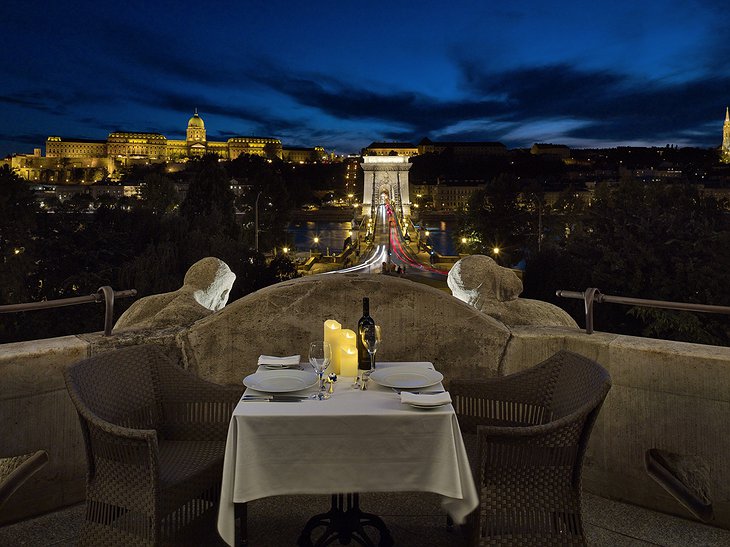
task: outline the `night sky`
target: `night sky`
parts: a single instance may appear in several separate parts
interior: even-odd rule
[[[517,148],[540,142],[564,143],[576,147],[604,147],[622,144],[719,146],[726,105],[730,104],[730,18],[727,3],[718,0],[638,2],[634,0],[538,2],[437,1],[399,2],[310,1],[108,2],[4,0],[0,14],[0,156],[44,146],[47,135],[103,139],[113,130],[160,132],[169,138],[183,138],[187,121],[197,106],[212,141],[239,135],[272,136],[291,146],[322,145],[341,154],[357,152],[374,140],[419,141],[424,135],[436,140],[495,140]]]

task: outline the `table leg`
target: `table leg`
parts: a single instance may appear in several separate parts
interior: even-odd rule
[[[392,547],[393,540],[385,524],[380,517],[373,514],[362,512],[359,506],[359,493],[354,493],[332,495],[330,509],[327,513],[316,515],[309,520],[301,533],[297,543],[301,547],[324,547],[339,539],[341,545],[346,545],[353,541],[365,547],[376,547],[365,531],[365,527],[371,527],[377,530],[380,536],[379,547]],[[316,543],[312,543],[311,535],[318,527],[325,527],[324,531]]]
[[[247,503],[234,503],[234,516],[235,538],[234,543],[235,547],[248,547],[247,520]]]

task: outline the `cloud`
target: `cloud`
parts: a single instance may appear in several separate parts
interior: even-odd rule
[[[459,66],[462,77],[462,97],[454,99],[432,97],[413,91],[389,91],[367,89],[323,75],[294,73],[289,70],[270,68],[268,72],[257,76],[258,80],[302,105],[316,109],[332,118],[383,123],[382,134],[414,141],[423,136],[485,140],[507,139],[509,145],[522,146],[539,139],[541,135],[552,135],[553,139],[585,140],[668,142],[693,140],[700,145],[711,146],[718,138],[724,105],[730,98],[724,94],[730,87],[730,77],[700,77],[687,81],[654,81],[614,71],[590,69],[563,64],[526,67],[498,72],[488,72],[476,63],[462,61]],[[527,128],[541,126],[540,134],[532,136],[520,126]]]

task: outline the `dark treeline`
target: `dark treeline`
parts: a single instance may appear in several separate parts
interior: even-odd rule
[[[459,236],[468,238],[461,251],[491,255],[504,266],[521,265],[524,269],[524,297],[552,302],[571,312],[580,325],[584,324],[583,302],[556,298],[556,289],[584,291],[587,287],[596,287],[606,294],[650,299],[730,306],[730,290],[724,276],[730,267],[730,217],[726,201],[704,194],[693,184],[640,183],[627,178],[615,185],[599,184],[591,197],[567,187],[553,203],[546,203],[545,194],[539,186],[521,184],[514,176],[500,175],[474,194],[467,212],[463,216]],[[594,309],[595,328],[602,331],[730,346],[730,322],[727,316],[630,307],[612,304],[597,304]]]
[[[173,181],[160,166],[132,170],[124,178],[141,184],[141,199],[101,197],[93,206],[90,195],[80,195],[61,203],[47,203],[42,211],[25,182],[6,167],[0,171],[0,304],[41,301],[94,293],[100,286],[109,285],[116,289],[135,288],[140,296],[175,290],[181,286],[185,272],[196,261],[207,256],[215,256],[226,262],[237,276],[229,302],[267,285],[296,276],[296,268],[287,256],[279,256],[267,264],[263,255],[253,249],[254,200],[259,197],[260,250],[269,250],[283,240],[289,210],[308,195],[313,184],[287,184],[290,175],[279,162],[270,163],[261,158],[243,157],[231,162],[220,162],[214,155],[190,162],[184,176],[188,182],[186,199],[180,200]],[[0,316],[0,343],[97,331],[103,326],[103,305],[89,304],[71,307]],[[247,191],[235,198],[229,187],[232,176],[247,186]],[[118,300],[116,308],[117,317],[133,300]]]
[[[297,274],[293,263],[283,255],[268,263],[254,249],[255,204],[258,197],[260,250],[268,250],[285,243],[285,229],[291,210],[317,201],[317,193],[341,187],[343,164],[290,164],[247,155],[226,163],[212,155],[188,162],[186,171],[171,176],[161,164],[129,170],[124,180],[140,184],[141,199],[77,196],[62,202],[47,200],[43,211],[25,183],[6,167],[0,173],[0,304],[27,302],[89,294],[106,284],[118,289],[136,288],[141,296],[178,289],[190,264],[209,255],[223,259],[237,275],[230,300]],[[555,289],[580,290],[596,286],[606,294],[730,306],[730,290],[723,278],[730,265],[730,219],[725,202],[701,193],[698,185],[685,179],[675,184],[638,182],[625,171],[620,184],[599,184],[588,200],[583,183],[570,187],[562,161],[526,156],[499,158],[471,165],[431,154],[414,159],[412,172],[416,178],[467,176],[485,181],[485,186],[474,194],[455,234],[460,251],[494,256],[501,265],[524,267],[524,296],[553,302],[570,311],[582,325],[582,302],[556,298]],[[604,304],[595,306],[596,330],[725,345],[730,344],[728,317],[717,315],[683,313]],[[101,304],[0,316],[0,343],[101,330],[103,312]],[[637,155],[634,148],[612,152],[633,166],[646,165],[653,157],[689,154],[683,150],[659,149]],[[709,153],[692,153],[685,171],[713,173],[723,169]],[[246,188],[235,196],[230,187],[231,177]],[[563,188],[557,199],[547,200],[546,190]],[[181,180],[188,193],[183,201],[176,191]],[[132,300],[121,300],[116,310],[118,315]]]

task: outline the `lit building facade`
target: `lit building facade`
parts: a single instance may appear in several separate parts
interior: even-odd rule
[[[295,163],[302,163],[321,162],[327,160],[327,154],[324,148],[320,146],[315,147],[287,147],[282,149],[281,158],[285,161]]]
[[[410,157],[418,154],[418,148],[409,143],[387,142],[372,142],[367,148],[363,149],[362,154],[364,156],[399,156]]]
[[[440,154],[448,150],[452,151],[454,156],[467,158],[491,156],[503,156],[510,153],[503,143],[495,142],[473,141],[433,141],[426,137],[419,142],[417,149],[418,154],[422,154],[433,153]]]
[[[225,141],[208,141],[204,121],[196,111],[188,122],[185,140],[168,139],[160,133],[136,132],[111,132],[106,140],[73,139],[51,136],[46,140],[46,158],[103,158],[126,159],[145,159],[153,161],[171,161],[200,156],[207,153],[214,153],[223,159],[232,160],[243,154],[282,158],[282,148],[280,139],[260,137],[233,137]]]

